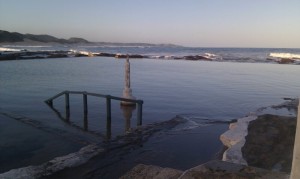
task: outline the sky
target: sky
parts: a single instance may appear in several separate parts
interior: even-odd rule
[[[37,34],[48,34],[60,38],[81,37],[94,42],[135,42],[160,44],[163,43],[168,43],[192,47],[267,47],[290,48],[300,48],[300,0],[0,0],[0,29],[13,32]]]

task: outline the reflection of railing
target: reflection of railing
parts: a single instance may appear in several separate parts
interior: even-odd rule
[[[84,127],[86,130],[87,126],[87,121],[88,107],[87,96],[93,96],[97,97],[106,98],[106,111],[107,127],[106,125],[107,131],[107,137],[110,138],[111,134],[111,100],[116,100],[129,102],[135,104],[137,104],[137,124],[138,126],[142,125],[142,108],[143,102],[142,100],[138,100],[123,98],[113,96],[87,92],[85,91],[64,91],[44,101],[53,109],[53,100],[60,97],[61,96],[65,95],[65,100],[66,120],[68,121],[70,117],[70,104],[69,95],[72,94],[82,94],[83,96],[83,101],[84,121]]]

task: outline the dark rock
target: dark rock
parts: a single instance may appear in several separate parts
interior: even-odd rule
[[[47,57],[50,58],[65,58],[69,56],[67,54],[59,53],[53,53],[55,54],[51,54]]]
[[[211,59],[205,57],[200,55],[193,55],[195,56],[191,55],[189,56],[184,56],[183,58],[186,60],[196,60],[194,61],[199,60],[204,60],[211,61]]]
[[[266,60],[270,61],[274,61],[274,59],[272,58],[266,58]]]
[[[130,55],[119,54],[116,54],[115,57],[116,58],[126,58]]]
[[[283,58],[279,61],[277,62],[280,64],[285,64],[294,63],[295,60],[287,58]]]
[[[108,57],[115,57],[116,55],[117,54],[105,53],[100,53],[95,56]]]
[[[74,57],[87,57],[89,56],[84,54],[78,53],[74,55],[76,56]]]
[[[243,165],[232,163],[221,161],[216,160],[214,161],[210,161],[204,164],[195,167],[184,172],[182,176],[179,177],[182,179],[250,179],[254,178],[269,179],[273,178],[282,179],[287,179],[288,177],[289,176],[283,173],[270,171],[258,168]]]
[[[175,58],[174,56],[174,59],[179,60],[179,59],[183,59],[185,57],[180,57],[176,56]]]
[[[144,58],[144,56],[136,54],[132,54],[134,55],[129,55],[129,58]]]
[[[158,179],[163,178],[169,178],[192,179],[253,179],[257,178],[266,179],[288,179],[289,177],[287,174],[279,172],[270,171],[263,169],[232,163],[217,160],[213,160],[201,165],[194,167],[183,172],[181,171],[169,168],[164,168],[156,166],[140,164],[136,166],[131,170],[121,177],[121,179],[137,179],[141,178],[146,179],[154,178]]]
[[[126,57],[131,58],[144,58],[144,56],[136,54],[131,55],[123,54],[117,54],[116,53],[115,58],[128,58]]]
[[[37,55],[35,56],[20,56],[19,59],[40,59],[47,58],[45,56],[41,56]]]
[[[12,54],[1,54],[0,56],[0,60],[14,60],[19,59],[20,54],[14,53]]]
[[[119,178],[122,179],[127,179],[142,178],[146,178],[144,179],[151,178],[155,178],[159,179],[159,178],[163,179],[164,178],[173,179],[177,179],[182,173],[182,171],[174,169],[168,168],[164,168],[156,166],[140,164],[136,166],[131,170],[121,177]]]
[[[289,173],[291,169],[291,165],[293,154],[293,150],[294,142],[296,127],[296,117],[286,117],[267,114],[258,117],[258,119],[251,121],[248,127],[248,133],[245,144],[242,149],[243,157],[247,161],[248,165],[268,169],[281,168],[281,171],[287,172]]]

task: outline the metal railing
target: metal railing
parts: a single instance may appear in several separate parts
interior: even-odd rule
[[[60,97],[64,95],[65,97],[66,118],[69,119],[70,115],[70,100],[69,98],[70,94],[82,94],[83,96],[83,105],[84,117],[87,118],[88,110],[88,103],[87,96],[91,96],[103,98],[106,98],[106,111],[107,127],[111,128],[111,100],[117,100],[127,102],[129,102],[136,106],[137,103],[137,124],[138,126],[142,125],[142,110],[143,100],[139,100],[123,98],[109,95],[98,94],[96,93],[92,93],[84,91],[64,91],[56,95],[44,101],[52,108],[53,108],[53,100]]]

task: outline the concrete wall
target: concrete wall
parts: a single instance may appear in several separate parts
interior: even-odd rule
[[[293,159],[292,166],[291,177],[289,178],[294,179],[300,179],[300,104],[298,104],[298,111],[297,124],[295,140],[294,148]]]

